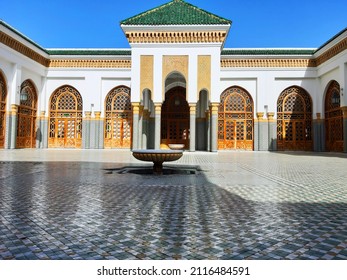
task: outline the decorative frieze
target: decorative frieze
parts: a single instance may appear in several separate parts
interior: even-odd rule
[[[49,65],[49,59],[41,55],[33,50],[29,47],[26,46],[5,33],[1,31],[0,32],[0,42],[14,50],[35,61],[39,63],[44,66],[48,67]]]
[[[347,49],[347,38],[345,38],[345,39],[335,45],[331,48],[326,51],[321,55],[316,58],[316,65],[318,66],[322,64],[338,54]]]
[[[186,32],[127,32],[126,36],[130,44],[131,43],[223,43],[226,37],[226,31],[207,31],[209,32],[204,31],[190,32]]]
[[[265,68],[298,68],[317,67],[316,63],[314,59],[264,59],[258,58],[260,59],[221,59],[221,68],[250,68],[254,67]]]
[[[87,59],[54,59],[49,62],[49,67],[54,68],[131,68],[131,60],[110,60],[112,59],[107,60]]]

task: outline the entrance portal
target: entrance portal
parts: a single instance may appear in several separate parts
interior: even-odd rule
[[[167,91],[165,98],[165,102],[163,103],[162,110],[161,138],[161,143],[166,145],[173,144],[185,144],[185,149],[189,149],[189,129],[190,125],[189,112],[189,106],[186,100],[186,89],[180,86],[177,86]]]

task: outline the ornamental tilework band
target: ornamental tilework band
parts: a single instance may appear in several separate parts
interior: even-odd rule
[[[100,60],[94,59],[90,60],[84,59],[54,59],[49,62],[49,67],[54,68],[131,68],[131,60]]]
[[[331,48],[326,51],[321,55],[317,58],[316,57],[316,62],[317,66],[321,65],[322,64],[333,57],[347,49],[347,38],[346,38]]]
[[[247,67],[265,67],[292,68],[297,67],[301,68],[306,67],[315,67],[317,66],[315,60],[311,59],[222,59],[221,62],[221,67],[223,68],[240,67],[238,68]]]
[[[226,35],[226,31],[213,31],[207,32],[202,32],[127,32],[126,36],[130,44],[131,43],[189,43],[221,43],[225,41]]]

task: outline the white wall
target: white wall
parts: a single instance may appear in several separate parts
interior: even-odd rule
[[[121,69],[117,70],[111,69],[92,69],[88,70],[84,69],[49,69],[47,76],[47,84],[45,90],[45,95],[46,97],[43,103],[41,110],[48,112],[49,110],[49,99],[55,90],[64,85],[69,85],[75,88],[81,94],[83,101],[83,111],[101,111],[103,116],[104,110],[104,102],[107,95],[113,88],[123,85],[131,88],[131,69]],[[94,107],[90,106],[94,103]]]

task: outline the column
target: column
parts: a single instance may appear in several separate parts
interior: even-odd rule
[[[97,149],[103,149],[104,147],[104,138],[105,140],[104,131],[104,121],[101,117],[101,113],[100,111],[94,111],[95,119],[94,121],[95,125],[95,147]]]
[[[91,111],[86,111],[85,114],[85,118],[83,118],[82,123],[82,149],[90,149],[90,135],[91,117]]]
[[[143,140],[142,142],[143,136],[143,115],[144,109],[143,111],[144,106],[140,105],[139,114],[139,127],[138,132],[139,130],[138,135],[138,148],[140,149],[144,149],[143,144]]]
[[[210,151],[211,149],[211,141],[210,124],[211,122],[210,117],[210,110],[206,110],[206,128],[207,144],[207,151]]]
[[[6,123],[7,121],[6,130],[7,130],[6,137],[7,138],[5,142],[6,148],[13,149],[17,148],[16,147],[18,118],[18,105],[14,104],[12,104],[11,107],[11,111],[7,116]],[[7,142],[7,146],[6,144]]]
[[[313,137],[314,151],[316,152],[320,152],[324,151],[324,147],[325,145],[323,139],[324,139],[323,128],[323,121],[321,118],[321,113],[318,113],[316,114],[317,118],[313,120]]]
[[[268,150],[271,151],[276,151],[277,149],[277,124],[275,119],[274,118],[275,113],[274,112],[270,112],[267,114],[268,120]]]
[[[144,149],[148,149],[148,140],[149,128],[149,124],[150,112],[148,110],[144,110],[143,113],[143,123],[142,132],[143,130],[142,139],[142,148]]]
[[[196,103],[191,103],[190,105],[189,103],[190,109],[190,131],[189,135],[190,139],[190,152],[195,152],[196,150]]]
[[[160,103],[155,103],[155,147],[153,148],[158,149],[160,149],[161,135],[161,110],[162,104]]]
[[[218,109],[219,103],[212,103],[211,108],[211,124],[210,128],[211,142],[211,152],[217,152],[218,150],[218,140],[217,142],[218,136]]]
[[[140,103],[135,102],[137,103],[132,103],[133,109],[133,134],[132,145],[132,149],[135,150],[139,148],[139,112],[140,110],[139,105]]]
[[[40,149],[47,148],[48,142],[48,120],[45,115],[46,113],[45,111],[41,111],[40,114],[41,115],[37,118],[37,122],[36,141],[36,148]]]
[[[341,108],[343,113],[343,131],[344,147],[344,152],[347,153],[347,106],[345,106]]]
[[[264,119],[264,113],[262,112],[258,112],[257,115],[257,119],[258,129],[257,133],[258,145],[258,149],[256,150],[263,151],[267,151],[269,148],[268,144],[269,142],[268,135],[269,137],[268,125],[268,121]]]

